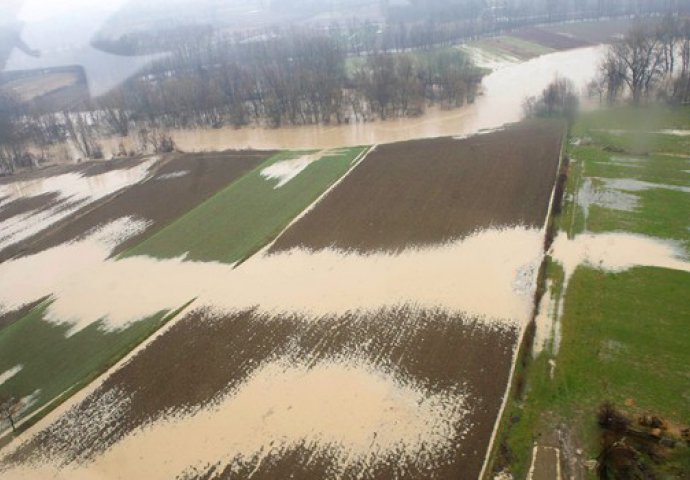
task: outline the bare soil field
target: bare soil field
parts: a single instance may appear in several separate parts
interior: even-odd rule
[[[91,205],[69,217],[51,228],[49,232],[37,235],[2,252],[0,259],[6,259],[12,256],[32,254],[78,238],[95,228],[125,216],[133,216],[151,222],[147,230],[118,245],[113,254],[117,254],[135,245],[147,236],[159,230],[178,217],[185,213],[258,165],[273,152],[225,152],[202,154],[174,154],[162,160],[149,180],[134,185],[96,206]],[[134,160],[95,163],[81,168],[79,172],[88,177],[102,174],[113,169],[128,168]],[[25,201],[36,201],[36,197]],[[1,216],[5,210],[0,210]]]
[[[76,105],[86,103],[90,98],[89,90],[85,73],[83,68],[79,66],[30,70],[20,70],[1,72],[0,77],[0,90],[14,94],[25,104],[43,109],[51,109],[59,111],[61,109],[73,109]]]
[[[271,248],[271,253],[299,247],[316,250],[332,247],[363,252],[383,250],[396,252],[411,247],[443,243],[464,237],[480,229],[519,225],[542,227],[556,176],[564,128],[559,121],[535,121],[511,125],[502,130],[464,139],[444,138],[412,141],[380,146],[311,211],[280,236]]]
[[[57,201],[57,194],[53,193],[48,193],[33,197],[21,198],[8,203],[0,209],[0,222],[1,222],[15,216],[34,211],[39,211],[50,206]]]
[[[442,312],[401,307],[381,310],[378,314],[364,317],[354,314],[308,322],[298,316],[260,316],[251,311],[220,315],[204,309],[195,311],[180,321],[122,368],[109,377],[100,388],[7,460],[25,462],[38,458],[59,459],[64,462],[92,460],[117,442],[127,443],[127,435],[150,423],[174,412],[183,415],[213,404],[222,395],[235,390],[234,396],[241,396],[243,383],[263,366],[279,358],[308,360],[305,371],[316,370],[321,363],[332,361],[354,365],[365,363],[415,385],[429,396],[440,395],[455,408],[462,408],[465,413],[454,425],[448,425],[448,446],[430,466],[420,451],[416,459],[395,455],[386,462],[372,461],[370,465],[344,465],[345,472],[363,469],[367,477],[386,478],[430,478],[428,468],[433,467],[433,478],[476,478],[482,466],[483,458],[503,396],[517,335],[514,328],[492,329],[472,320]],[[265,459],[237,457],[224,464],[203,466],[185,478],[204,478],[215,469],[216,478],[233,478],[252,472],[252,478],[328,478],[334,468],[332,454],[306,442],[279,446],[281,438],[263,438]],[[243,436],[243,419],[235,417],[233,437]],[[331,411],[329,415],[343,422],[353,421],[345,412]],[[280,411],[280,400],[275,401],[263,419],[270,424],[272,410]],[[334,398],[345,395],[346,385],[341,385],[329,393]],[[376,432],[386,434],[382,425],[367,425],[376,441]],[[127,399],[126,408],[118,409],[113,397],[115,391],[117,399]],[[214,443],[213,439],[193,437],[187,441]],[[118,410],[118,416],[105,419],[99,416]],[[176,439],[172,438],[162,449],[174,448]],[[305,400],[318,392],[302,391]],[[356,385],[363,395],[367,386]],[[97,424],[97,428],[82,428]],[[295,418],[297,422],[310,420]]]
[[[131,158],[125,158],[97,161],[91,161],[73,164],[63,165],[50,165],[31,170],[26,170],[20,173],[13,175],[0,176],[0,185],[6,185],[18,182],[23,182],[42,179],[53,176],[70,173],[78,173],[88,177],[98,175],[109,171],[129,169],[141,161],[141,157],[133,157]]]
[[[550,25],[540,27],[541,30],[553,32],[558,34],[594,44],[598,44],[609,43],[627,31],[632,26],[633,22],[630,18],[622,18],[618,19],[611,19],[604,21],[589,21]]]
[[[593,44],[581,38],[577,38],[536,27],[517,30],[511,33],[512,36],[542,45],[555,50],[565,50],[583,47],[592,45]]]

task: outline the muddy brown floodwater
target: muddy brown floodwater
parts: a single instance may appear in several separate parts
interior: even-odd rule
[[[259,149],[337,148],[345,146],[368,145],[390,143],[412,139],[473,134],[483,129],[491,129],[520,120],[523,115],[523,102],[526,96],[538,95],[556,74],[571,79],[580,90],[594,77],[604,46],[577,49],[549,54],[521,63],[495,64],[496,70],[482,80],[483,95],[472,105],[457,109],[446,110],[431,106],[422,117],[326,126],[320,125],[278,128],[241,128],[171,130],[170,134],[180,149],[190,152],[248,148]],[[104,142],[106,153],[117,151],[122,138],[112,138]]]

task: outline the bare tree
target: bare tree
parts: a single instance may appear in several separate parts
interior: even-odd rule
[[[2,418],[10,423],[13,433],[16,433],[16,423],[15,419],[21,408],[21,403],[20,399],[14,396],[6,395],[2,395],[0,398],[0,414]]]
[[[638,23],[627,33],[623,39],[610,47],[608,58],[612,60],[611,64],[616,70],[615,74],[621,78],[630,90],[633,104],[639,105],[643,97],[648,94],[657,81],[663,76],[663,46],[657,34],[647,25]]]
[[[523,107],[527,117],[564,117],[569,119],[573,119],[577,112],[579,101],[576,93],[574,84],[571,80],[557,76],[542,92],[539,97],[530,97],[525,100]]]
[[[89,123],[89,113],[85,112],[78,112],[72,113],[64,111],[62,116],[66,130],[70,139],[75,146],[86,158],[99,159],[103,157],[102,149],[95,139],[95,135],[93,130]]]

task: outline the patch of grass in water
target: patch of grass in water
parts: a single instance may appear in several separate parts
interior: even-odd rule
[[[32,395],[35,391],[40,390],[33,404],[23,412],[21,419],[44,406],[59,399],[63,400],[98,376],[118,361],[175,315],[162,311],[118,331],[105,331],[100,320],[67,338],[71,324],[54,324],[43,319],[51,302],[44,302],[20,320],[0,331],[0,373],[21,364],[23,369],[0,386],[0,395],[5,394],[21,398]]]
[[[151,237],[123,254],[123,256],[146,255],[161,258],[174,258],[186,254],[188,259],[196,261],[216,261],[230,263],[243,261],[276,237],[288,223],[306,208],[343,175],[347,172],[356,158],[365,151],[366,147],[355,147],[340,150],[341,154],[329,155],[313,163],[282,187],[274,188],[279,180],[268,180],[261,175],[261,171],[276,162],[293,159],[312,152],[281,152]]]

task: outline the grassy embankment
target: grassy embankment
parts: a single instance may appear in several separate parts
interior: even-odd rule
[[[358,157],[365,151],[366,147],[352,147],[330,154],[311,164],[286,184],[276,189],[279,180],[265,178],[261,173],[265,168],[278,162],[293,159],[310,152],[281,152],[159,232],[123,254],[124,256],[145,255],[161,258],[172,258],[186,255],[187,259],[197,261],[216,261],[230,263],[241,262],[259,250],[281,232],[289,222],[313,202],[329,187],[348,171]]]
[[[599,452],[599,432],[595,416],[598,405],[610,400],[628,415],[655,414],[686,428],[690,419],[690,351],[688,344],[690,325],[690,273],[657,268],[639,267],[616,274],[581,265],[570,280],[564,299],[560,348],[556,351],[552,340],[521,374],[525,392],[522,397],[510,402],[503,420],[507,437],[503,454],[516,478],[524,478],[528,471],[533,443],[548,437],[561,425],[572,447],[583,449],[583,460],[595,459]],[[560,231],[574,237],[581,233],[623,231],[674,240],[686,247],[686,257],[690,252],[690,192],[672,190],[663,186],[690,186],[690,137],[651,133],[664,129],[690,129],[690,109],[651,109],[633,110],[628,108],[584,115],[572,129],[572,138],[582,142],[567,149],[572,160],[562,215],[557,220]],[[630,189],[622,192],[635,197],[635,206],[628,210],[593,204],[586,215],[576,198],[587,179],[597,189],[605,189],[609,179],[637,180],[661,185],[643,190]],[[690,474],[690,450],[681,443],[658,465],[646,459],[659,474],[677,478]],[[551,287],[547,292],[556,302],[561,297],[564,270],[552,260],[546,269]],[[640,131],[621,134],[604,130],[627,130],[634,127]],[[551,362],[556,362],[551,378]],[[585,474],[594,478],[594,471]]]
[[[20,371],[0,385],[0,395],[6,394],[18,398],[26,399],[21,412],[14,420],[22,420],[38,410],[44,409],[27,423],[32,424],[111,367],[179,312],[162,311],[132,324],[120,330],[108,331],[101,320],[69,336],[71,324],[56,324],[44,320],[51,301],[44,301],[21,319],[0,331],[0,373],[21,366]],[[10,435],[0,439],[0,447],[9,440]],[[30,426],[24,423],[20,431]]]

